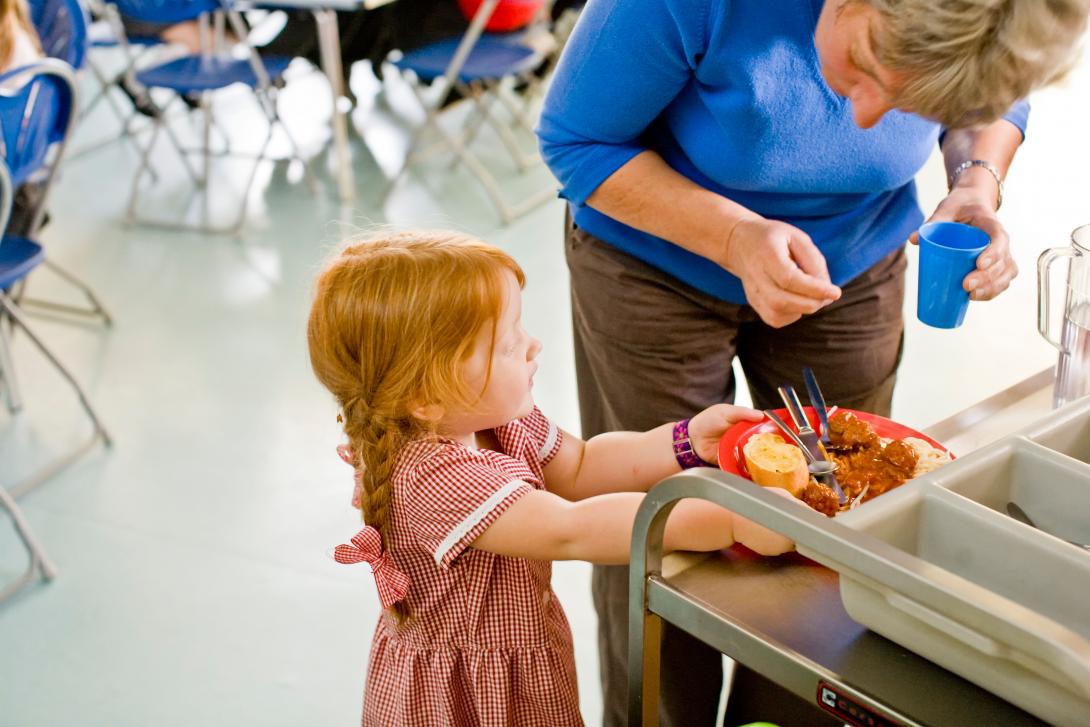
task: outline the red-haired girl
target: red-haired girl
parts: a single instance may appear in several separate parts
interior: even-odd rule
[[[310,358],[317,377],[339,403],[353,463],[362,476],[360,504],[367,527],[335,552],[338,561],[371,563],[385,613],[374,632],[364,699],[363,725],[581,725],[571,637],[566,618],[550,586],[551,561],[576,559],[605,564],[626,564],[635,513],[647,488],[684,467],[715,460],[717,439],[736,420],[760,420],[760,413],[720,403],[683,422],[666,424],[647,432],[613,432],[583,441],[552,424],[535,405],[531,390],[541,344],[520,325],[522,271],[512,258],[492,246],[451,233],[405,233],[352,245],[339,254],[320,276],[308,326]],[[705,501],[682,501],[666,525],[665,548],[712,551],[739,541],[765,555],[790,550],[791,541]],[[688,438],[693,450],[676,456],[673,442]]]

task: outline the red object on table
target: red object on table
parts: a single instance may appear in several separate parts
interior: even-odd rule
[[[544,0],[500,0],[490,19],[486,24],[485,29],[492,32],[508,32],[517,30],[529,24],[544,4]],[[483,0],[458,0],[458,4],[463,14],[468,20],[472,20]]]

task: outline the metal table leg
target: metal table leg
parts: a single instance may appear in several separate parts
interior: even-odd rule
[[[329,80],[333,97],[333,112],[332,121],[335,151],[337,159],[337,182],[339,196],[342,202],[351,202],[354,198],[354,180],[349,155],[347,135],[347,113],[341,105],[344,97],[343,74],[337,16],[335,11],[327,9],[314,9],[313,14],[316,21],[322,68]]]

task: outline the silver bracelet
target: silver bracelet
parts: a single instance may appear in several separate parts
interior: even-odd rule
[[[985,160],[974,159],[972,160],[967,160],[958,165],[950,175],[948,187],[952,190],[961,174],[970,168],[975,166],[980,167],[988,171],[994,178],[998,186],[998,194],[996,206],[997,211],[1001,207],[1003,199],[1004,185],[999,172],[995,165]]]

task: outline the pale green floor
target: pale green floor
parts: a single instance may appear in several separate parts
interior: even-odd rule
[[[117,442],[110,451],[98,450],[20,501],[60,572],[54,583],[34,586],[0,607],[0,727],[62,725],[349,725],[358,723],[365,662],[378,602],[367,570],[333,564],[329,550],[354,532],[359,522],[348,504],[352,478],[333,450],[339,439],[334,406],[309,373],[303,333],[311,280],[322,259],[349,226],[376,223],[457,227],[510,250],[527,270],[525,326],[545,342],[536,400],[564,427],[578,431],[559,202],[552,202],[504,228],[470,176],[439,166],[405,181],[382,207],[376,154],[389,168],[404,145],[404,127],[391,119],[405,97],[395,94],[389,105],[365,103],[354,118],[374,153],[353,136],[356,202],[349,210],[336,204],[322,143],[329,106],[319,77],[303,74],[284,93],[285,115],[309,152],[322,188],[315,197],[280,171],[264,182],[242,240],[159,232],[119,224],[136,157],[119,143],[70,160],[50,206],[53,220],[42,238],[51,258],[93,284],[116,317],[113,330],[34,319],[37,329],[86,386]],[[1004,214],[1024,274],[1002,301],[974,305],[965,328],[950,334],[925,329],[909,317],[908,343],[894,415],[923,427],[1051,363],[1054,353],[1034,333],[1034,260],[1042,247],[1065,244],[1070,229],[1090,221],[1088,189],[1090,85],[1085,63],[1067,88],[1039,95],[1028,140],[1011,177]],[[85,434],[88,427],[71,394],[20,336],[14,351],[27,407],[14,418],[0,407],[0,482],[9,485]],[[555,582],[574,627],[584,715],[592,725],[600,715],[588,566],[558,563]],[[22,551],[7,524],[0,520],[0,578],[22,568]],[[65,298],[72,294],[46,271],[35,273],[30,289],[38,296]],[[936,160],[921,174],[922,198],[933,203],[943,186]],[[236,99],[227,98],[224,125],[243,134],[252,129]],[[107,131],[108,117],[98,113],[78,135],[75,146]],[[171,154],[162,153],[163,189],[181,179]],[[543,185],[548,173],[539,170],[517,184]],[[164,204],[153,196],[142,208],[155,212]],[[492,155],[490,167],[506,170],[504,158]]]

